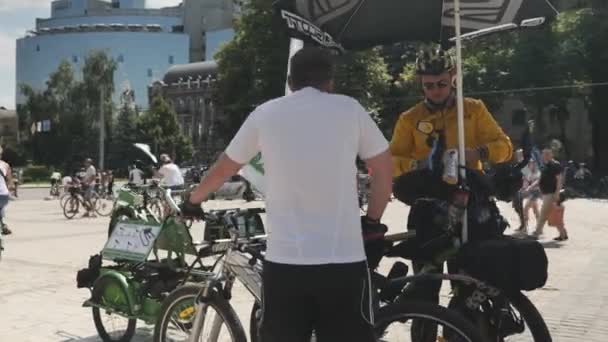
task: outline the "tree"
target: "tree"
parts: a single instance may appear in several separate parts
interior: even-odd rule
[[[112,101],[112,95],[114,91],[114,74],[117,67],[117,63],[103,51],[97,50],[91,50],[85,60],[83,68],[83,89],[89,104],[92,108],[91,112],[96,114],[96,118],[91,121],[96,123],[98,128],[97,137],[103,133],[105,137],[104,142],[104,148],[107,152],[108,141],[107,137],[111,136],[111,130],[112,116],[114,109]],[[105,161],[100,160],[98,155],[101,168]],[[103,111],[103,118],[99,111]]]
[[[590,15],[586,18],[590,21],[588,27],[592,28],[593,32],[589,32],[587,45],[589,54],[589,62],[584,65],[588,65],[588,75],[593,83],[608,82],[608,47],[606,43],[608,35],[608,3],[604,1],[593,0]],[[608,144],[608,115],[605,114],[608,107],[608,88],[604,86],[602,87],[593,87],[590,94],[591,102],[590,111],[593,130],[593,146],[595,167],[605,174],[608,173],[608,153],[604,150]]]
[[[150,144],[154,154],[166,153],[170,155],[178,161],[190,160],[193,152],[191,140],[181,133],[176,113],[161,96],[153,98],[150,109],[141,116],[137,123],[137,130],[141,141]]]
[[[608,36],[608,2],[591,0],[591,7],[563,12],[553,24],[552,29],[556,39],[553,62],[553,69],[558,78],[556,85],[562,84],[574,86],[578,84],[601,83],[608,81],[608,73],[605,66],[608,61],[608,47],[605,43]],[[584,99],[592,127],[592,144],[595,168],[604,173],[608,172],[608,155],[603,149],[608,141],[608,119],[605,114],[605,109],[608,104],[608,88],[601,86],[574,87],[567,90],[557,91],[552,91],[551,95],[556,103],[551,108],[550,114],[553,119],[559,122],[562,135],[569,115],[566,108],[564,99],[569,97],[576,96]]]
[[[339,57],[337,65],[335,80],[335,88],[336,92],[356,98],[372,115],[379,125],[383,123],[382,111],[384,107],[384,99],[388,93],[391,78],[387,70],[387,66],[378,48],[366,51],[347,53]]]
[[[21,85],[22,93],[26,96],[27,100],[21,108],[20,120],[25,121],[25,130],[30,137],[28,144],[34,160],[48,165],[61,166],[69,152],[70,140],[66,135],[72,135],[66,129],[71,119],[70,114],[73,109],[73,91],[75,82],[71,65],[66,61],[62,61],[56,71],[49,75],[46,89],[42,91],[37,91],[26,85]],[[31,133],[30,125],[46,120],[51,120],[51,131]]]
[[[141,156],[134,148],[133,143],[137,142],[137,113],[133,102],[132,91],[127,88],[121,95],[121,106],[117,117],[113,124],[110,148],[108,155],[110,167],[115,170],[119,170],[119,174],[126,172],[128,166],[134,160]]]
[[[22,92],[26,98],[26,102],[18,107],[20,128],[29,138],[27,142],[27,149],[31,154],[35,162],[61,167],[71,171],[74,165],[80,163],[84,157],[93,157],[97,155],[98,137],[94,124],[98,122],[100,103],[103,103],[107,126],[111,121],[113,107],[111,96],[113,89],[113,74],[117,65],[103,51],[92,51],[86,58],[82,71],[83,81],[78,81],[74,75],[74,71],[71,64],[67,61],[62,61],[55,72],[50,75],[44,90],[35,90],[27,85],[20,85]],[[48,132],[40,132],[30,133],[31,124],[44,120],[50,120],[52,129]],[[101,101],[99,88],[103,88],[108,91]]]
[[[218,62],[218,79],[216,91],[217,99],[226,115],[226,121],[219,124],[220,134],[231,138],[236,132],[248,114],[258,105],[270,99],[284,94],[289,41],[284,25],[274,19],[274,13],[272,7],[272,0],[261,0],[244,3],[243,14],[236,23],[234,39],[222,47],[215,57]]]
[[[289,45],[289,40],[284,23],[276,19],[272,6],[273,0],[248,1],[244,6],[243,16],[236,22],[234,39],[222,47],[215,57],[219,64],[216,98],[221,105],[227,117],[226,121],[217,123],[220,134],[232,138],[248,114],[258,105],[270,99],[284,95]],[[377,50],[363,52],[351,53],[339,57],[336,81],[338,91],[355,97],[371,112],[377,112],[382,108],[381,101],[389,87],[389,78],[384,61]]]

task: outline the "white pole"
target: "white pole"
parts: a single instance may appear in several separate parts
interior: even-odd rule
[[[105,95],[103,83],[100,88],[100,96],[99,119],[99,162],[98,166],[100,170],[104,170],[105,148],[105,117],[103,108],[104,106]]]
[[[257,191],[265,195],[265,189],[264,174],[258,170],[260,169],[252,166],[253,163],[257,164],[263,167],[263,157],[257,158],[257,155],[251,162],[246,165],[239,171],[240,175],[249,181]],[[302,40],[292,38],[290,41],[288,64],[286,74],[287,76],[289,74],[290,64],[291,59],[296,52],[303,48],[304,44]],[[285,94],[287,95],[291,93],[287,80],[286,81],[285,90]]]
[[[304,42],[301,40],[293,38],[291,38],[290,41],[289,54],[288,61],[287,70],[286,74],[289,75],[289,71],[291,63],[291,59],[295,54],[297,52],[303,48]],[[291,93],[291,89],[289,87],[287,79],[286,78],[285,94],[287,95]]]
[[[466,166],[465,151],[464,111],[463,86],[462,61],[462,43],[460,17],[460,0],[454,0],[454,13],[456,41],[456,62],[457,72],[456,76],[457,104],[458,141],[459,158],[460,170],[460,176],[464,181],[466,178],[466,170],[462,167]],[[466,209],[464,215],[462,222],[462,243],[466,243],[468,239],[468,227]]]

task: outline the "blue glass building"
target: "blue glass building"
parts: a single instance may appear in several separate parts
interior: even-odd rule
[[[118,94],[128,86],[134,91],[136,105],[145,109],[148,105],[147,86],[157,80],[161,80],[168,69],[174,65],[203,60],[206,55],[214,52],[205,50],[206,37],[203,31],[222,30],[231,24],[232,13],[222,12],[224,1],[214,0],[185,0],[180,6],[157,9],[145,9],[145,0],[56,0],[51,3],[51,18],[36,19],[36,27],[24,37],[17,40],[16,62],[16,104],[22,104],[25,100],[19,89],[19,84],[27,84],[36,89],[44,89],[48,76],[55,70],[63,59],[72,63],[76,71],[80,70],[87,55],[93,50],[104,50],[119,63],[114,77],[116,93],[114,99],[118,101]],[[219,46],[217,40],[225,37],[225,33],[216,39],[212,32],[209,37],[214,39],[213,46]],[[202,12],[207,12],[213,16],[212,20],[206,20]],[[205,27],[203,21],[209,22]]]

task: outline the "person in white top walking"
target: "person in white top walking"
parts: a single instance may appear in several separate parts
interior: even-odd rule
[[[158,171],[158,173],[161,177],[161,185],[171,189],[178,189],[183,188],[184,184],[184,179],[179,168],[171,159],[167,154],[161,154],[160,159],[163,164]]]
[[[85,169],[82,184],[84,192],[84,196],[86,213],[85,212],[84,217],[95,217],[94,208],[92,201],[93,196],[95,189],[97,174],[96,168],[93,166],[93,162],[91,158],[86,158],[84,162]]]
[[[136,186],[140,186],[144,184],[144,173],[139,167],[139,163],[136,161],[129,172],[129,184],[135,185]]]
[[[352,97],[332,94],[334,63],[328,52],[315,48],[303,48],[291,58],[289,82],[293,94],[266,102],[255,109],[248,117],[225,151],[183,206],[184,214],[200,212],[200,203],[221,186],[226,178],[234,174],[260,151],[264,159],[268,240],[263,276],[263,310],[260,339],[266,342],[308,341],[314,329],[319,341],[373,342],[373,314],[370,299],[370,283],[361,228],[381,227],[380,220],[391,194],[392,180],[392,163],[387,141],[365,109]],[[355,160],[358,155],[374,171],[367,215],[361,218],[358,204]]]
[[[9,201],[10,195],[10,188],[13,184],[11,168],[7,162],[0,160],[0,216],[1,234],[6,235],[13,233],[4,222],[6,207]],[[2,149],[0,146],[0,158],[2,154]]]
[[[534,160],[530,160],[525,168],[522,169],[523,181],[523,186],[521,190],[523,199],[528,199],[523,208],[524,214],[524,224],[522,230],[527,230],[530,208],[532,210],[536,220],[538,220],[540,214],[539,211],[538,201],[541,197],[541,193],[539,185],[541,173],[535,161]]]

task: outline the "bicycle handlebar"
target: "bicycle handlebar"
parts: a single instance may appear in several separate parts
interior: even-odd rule
[[[253,244],[244,244],[239,247],[239,251],[244,252],[242,253],[247,253],[253,256],[253,259],[255,262],[256,258],[258,260],[264,261],[266,256],[262,255],[261,251],[257,249],[252,247]],[[262,244],[258,244],[256,245],[260,245]]]
[[[166,189],[163,193],[165,198],[164,199],[169,206],[173,212],[179,215],[181,212],[181,211],[179,207],[175,202],[171,194],[172,194],[172,190],[170,189]]]
[[[385,235],[385,240],[392,242],[397,242],[407,240],[416,236],[416,232],[414,231],[410,231],[406,232],[392,234],[389,234]]]

